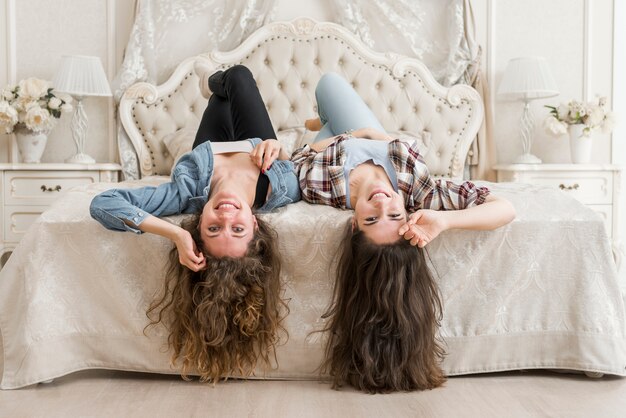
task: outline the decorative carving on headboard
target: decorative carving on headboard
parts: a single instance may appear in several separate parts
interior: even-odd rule
[[[310,19],[305,18],[301,18],[292,22],[296,34],[303,35],[311,33],[314,29],[316,25],[316,22]],[[283,31],[282,27],[280,30]]]
[[[141,99],[144,103],[149,104],[155,103],[158,97],[158,92],[156,86],[145,82],[142,82],[135,84],[128,88],[125,93],[125,96],[130,99]]]
[[[337,24],[303,18],[290,22],[278,22],[269,24],[254,32],[239,46],[231,51],[214,51],[184,60],[164,84],[156,86],[140,82],[127,90],[120,103],[120,119],[136,149],[142,176],[168,173],[171,162],[162,143],[163,138],[181,128],[196,128],[206,103],[199,93],[198,78],[194,70],[194,62],[203,61],[205,68],[218,69],[240,64],[248,66],[254,74],[276,131],[303,126],[304,120],[315,116],[315,86],[323,73],[333,71],[340,74],[350,82],[376,115],[388,132],[403,132],[416,135],[423,131],[430,133],[429,146],[424,156],[426,163],[434,176],[456,178],[463,177],[463,163],[483,116],[482,101],[478,93],[469,86],[456,85],[449,89],[438,84],[427,68],[419,61],[391,53],[379,53],[372,51],[353,34]]]

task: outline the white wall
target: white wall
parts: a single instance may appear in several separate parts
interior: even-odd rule
[[[109,80],[113,78],[121,62],[123,49],[128,38],[133,16],[133,2],[125,0],[56,0],[52,2],[47,0],[0,0],[0,27],[7,28],[0,36],[0,62],[6,63],[0,70],[0,85],[13,84],[24,78],[32,76],[49,80],[53,78],[63,55],[69,54],[92,55],[100,57]],[[113,99],[99,98],[85,98],[84,103],[89,122],[86,147],[86,152],[101,162],[115,161],[116,153]],[[70,127],[71,115],[64,115],[50,135],[42,162],[61,162],[75,153],[75,146],[72,140]],[[0,162],[9,161],[9,136],[0,135]]]
[[[620,0],[616,0],[614,4],[614,12],[613,21],[614,33],[613,44],[615,49],[613,71],[613,102],[614,108],[618,114],[618,123],[613,134],[613,162],[626,165],[626,79],[623,74],[626,74],[626,46],[626,27],[625,23],[626,13],[626,1]],[[626,204],[626,192],[621,196]]]
[[[11,23],[8,17],[8,0],[0,0],[0,83],[0,87],[4,86],[9,82],[12,62],[9,58],[9,41],[10,43],[9,35],[11,31]],[[8,145],[9,137],[0,132],[0,161],[8,161]]]
[[[537,55],[546,57],[554,75],[561,94],[557,97],[533,102],[532,106],[535,116],[535,133],[532,152],[546,162],[569,162],[569,147],[565,137],[556,138],[545,133],[541,126],[547,110],[542,106],[555,104],[573,99],[584,100],[593,100],[600,96],[606,96],[611,100],[613,92],[612,78],[613,42],[613,0],[527,0],[523,2],[515,0],[472,0],[476,14],[478,39],[486,51],[483,62],[489,81],[494,107],[494,128],[499,162],[511,162],[521,151],[518,130],[522,107],[521,103],[507,102],[497,99],[497,88],[509,59],[520,56]],[[592,162],[612,162],[611,136],[596,133]]]
[[[540,127],[546,112],[543,104],[558,104],[561,100],[578,99],[592,99],[600,95],[624,94],[623,88],[617,91],[613,82],[613,55],[614,7],[624,9],[623,0],[471,0],[475,12],[477,36],[484,49],[483,66],[490,85],[494,105],[495,132],[499,162],[510,162],[519,152],[518,125],[522,105],[498,101],[495,92],[509,58],[527,55],[544,55],[548,60],[562,95],[558,97],[532,103],[536,119],[536,128],[533,152],[546,162],[569,162],[569,148],[564,138],[558,139],[548,136]],[[127,0],[0,0],[0,21],[5,29],[0,34],[0,86],[30,76],[51,79],[63,54],[99,55],[110,80],[118,69],[133,18],[134,2]],[[110,100],[90,98],[85,102],[90,123],[87,151],[99,161],[116,160],[114,123]],[[275,20],[290,20],[299,16],[308,16],[318,20],[332,20],[333,11],[329,0],[310,1],[277,0],[274,16]],[[74,153],[69,127],[69,117],[65,117],[51,135],[43,161],[62,161]],[[612,149],[610,136],[597,135],[592,162],[626,162],[623,143]],[[7,136],[0,136],[0,162],[8,160]],[[625,99],[616,98],[615,102],[623,108]],[[623,128],[619,140],[616,132],[616,143],[624,140]]]

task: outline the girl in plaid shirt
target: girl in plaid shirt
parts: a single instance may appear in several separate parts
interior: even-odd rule
[[[330,73],[323,76],[316,89],[319,119],[307,121],[307,128],[320,130],[314,142],[295,151],[290,159],[295,163],[303,200],[355,211],[340,248],[333,302],[327,314],[329,337],[326,348],[325,369],[333,376],[334,388],[346,383],[369,393],[429,389],[440,385],[446,380],[439,365],[444,354],[436,336],[442,309],[438,289],[426,265],[422,248],[447,229],[494,229],[511,221],[516,213],[508,201],[490,194],[487,188],[479,187],[468,181],[459,184],[431,177],[415,143],[404,142],[390,137],[367,106],[349,84],[337,74]]]

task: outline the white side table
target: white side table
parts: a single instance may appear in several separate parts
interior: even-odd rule
[[[608,164],[501,164],[494,167],[497,173],[497,182],[519,182],[542,185],[557,188],[570,195],[600,214],[605,222],[607,232],[611,238],[618,238],[620,222],[619,215],[619,195],[622,167]]]
[[[57,164],[43,163],[35,164],[17,163],[15,164],[0,164],[0,220],[0,268],[4,265],[11,252],[17,245],[28,228],[35,220],[41,214],[60,196],[71,187],[98,182],[118,182],[121,169],[121,165],[109,163],[81,164]]]
[[[570,195],[600,214],[604,220],[607,232],[612,241],[615,258],[619,269],[626,254],[621,239],[622,235],[621,228],[620,204],[621,178],[624,167],[610,164],[502,164],[494,166],[498,182],[520,182],[543,185],[557,188]]]

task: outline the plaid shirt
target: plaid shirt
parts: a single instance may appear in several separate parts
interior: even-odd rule
[[[388,156],[397,174],[398,190],[405,202],[406,209],[412,212],[421,209],[448,210],[462,209],[483,203],[490,190],[485,187],[478,187],[468,180],[460,184],[440,179],[436,180],[431,177],[415,143],[408,143],[395,139],[388,144]],[[294,163],[302,194],[302,199],[310,203],[326,205],[346,209],[346,188],[343,167],[345,155],[344,141],[350,136],[338,135],[333,143],[321,152],[314,151],[307,145],[296,150],[290,159]]]

